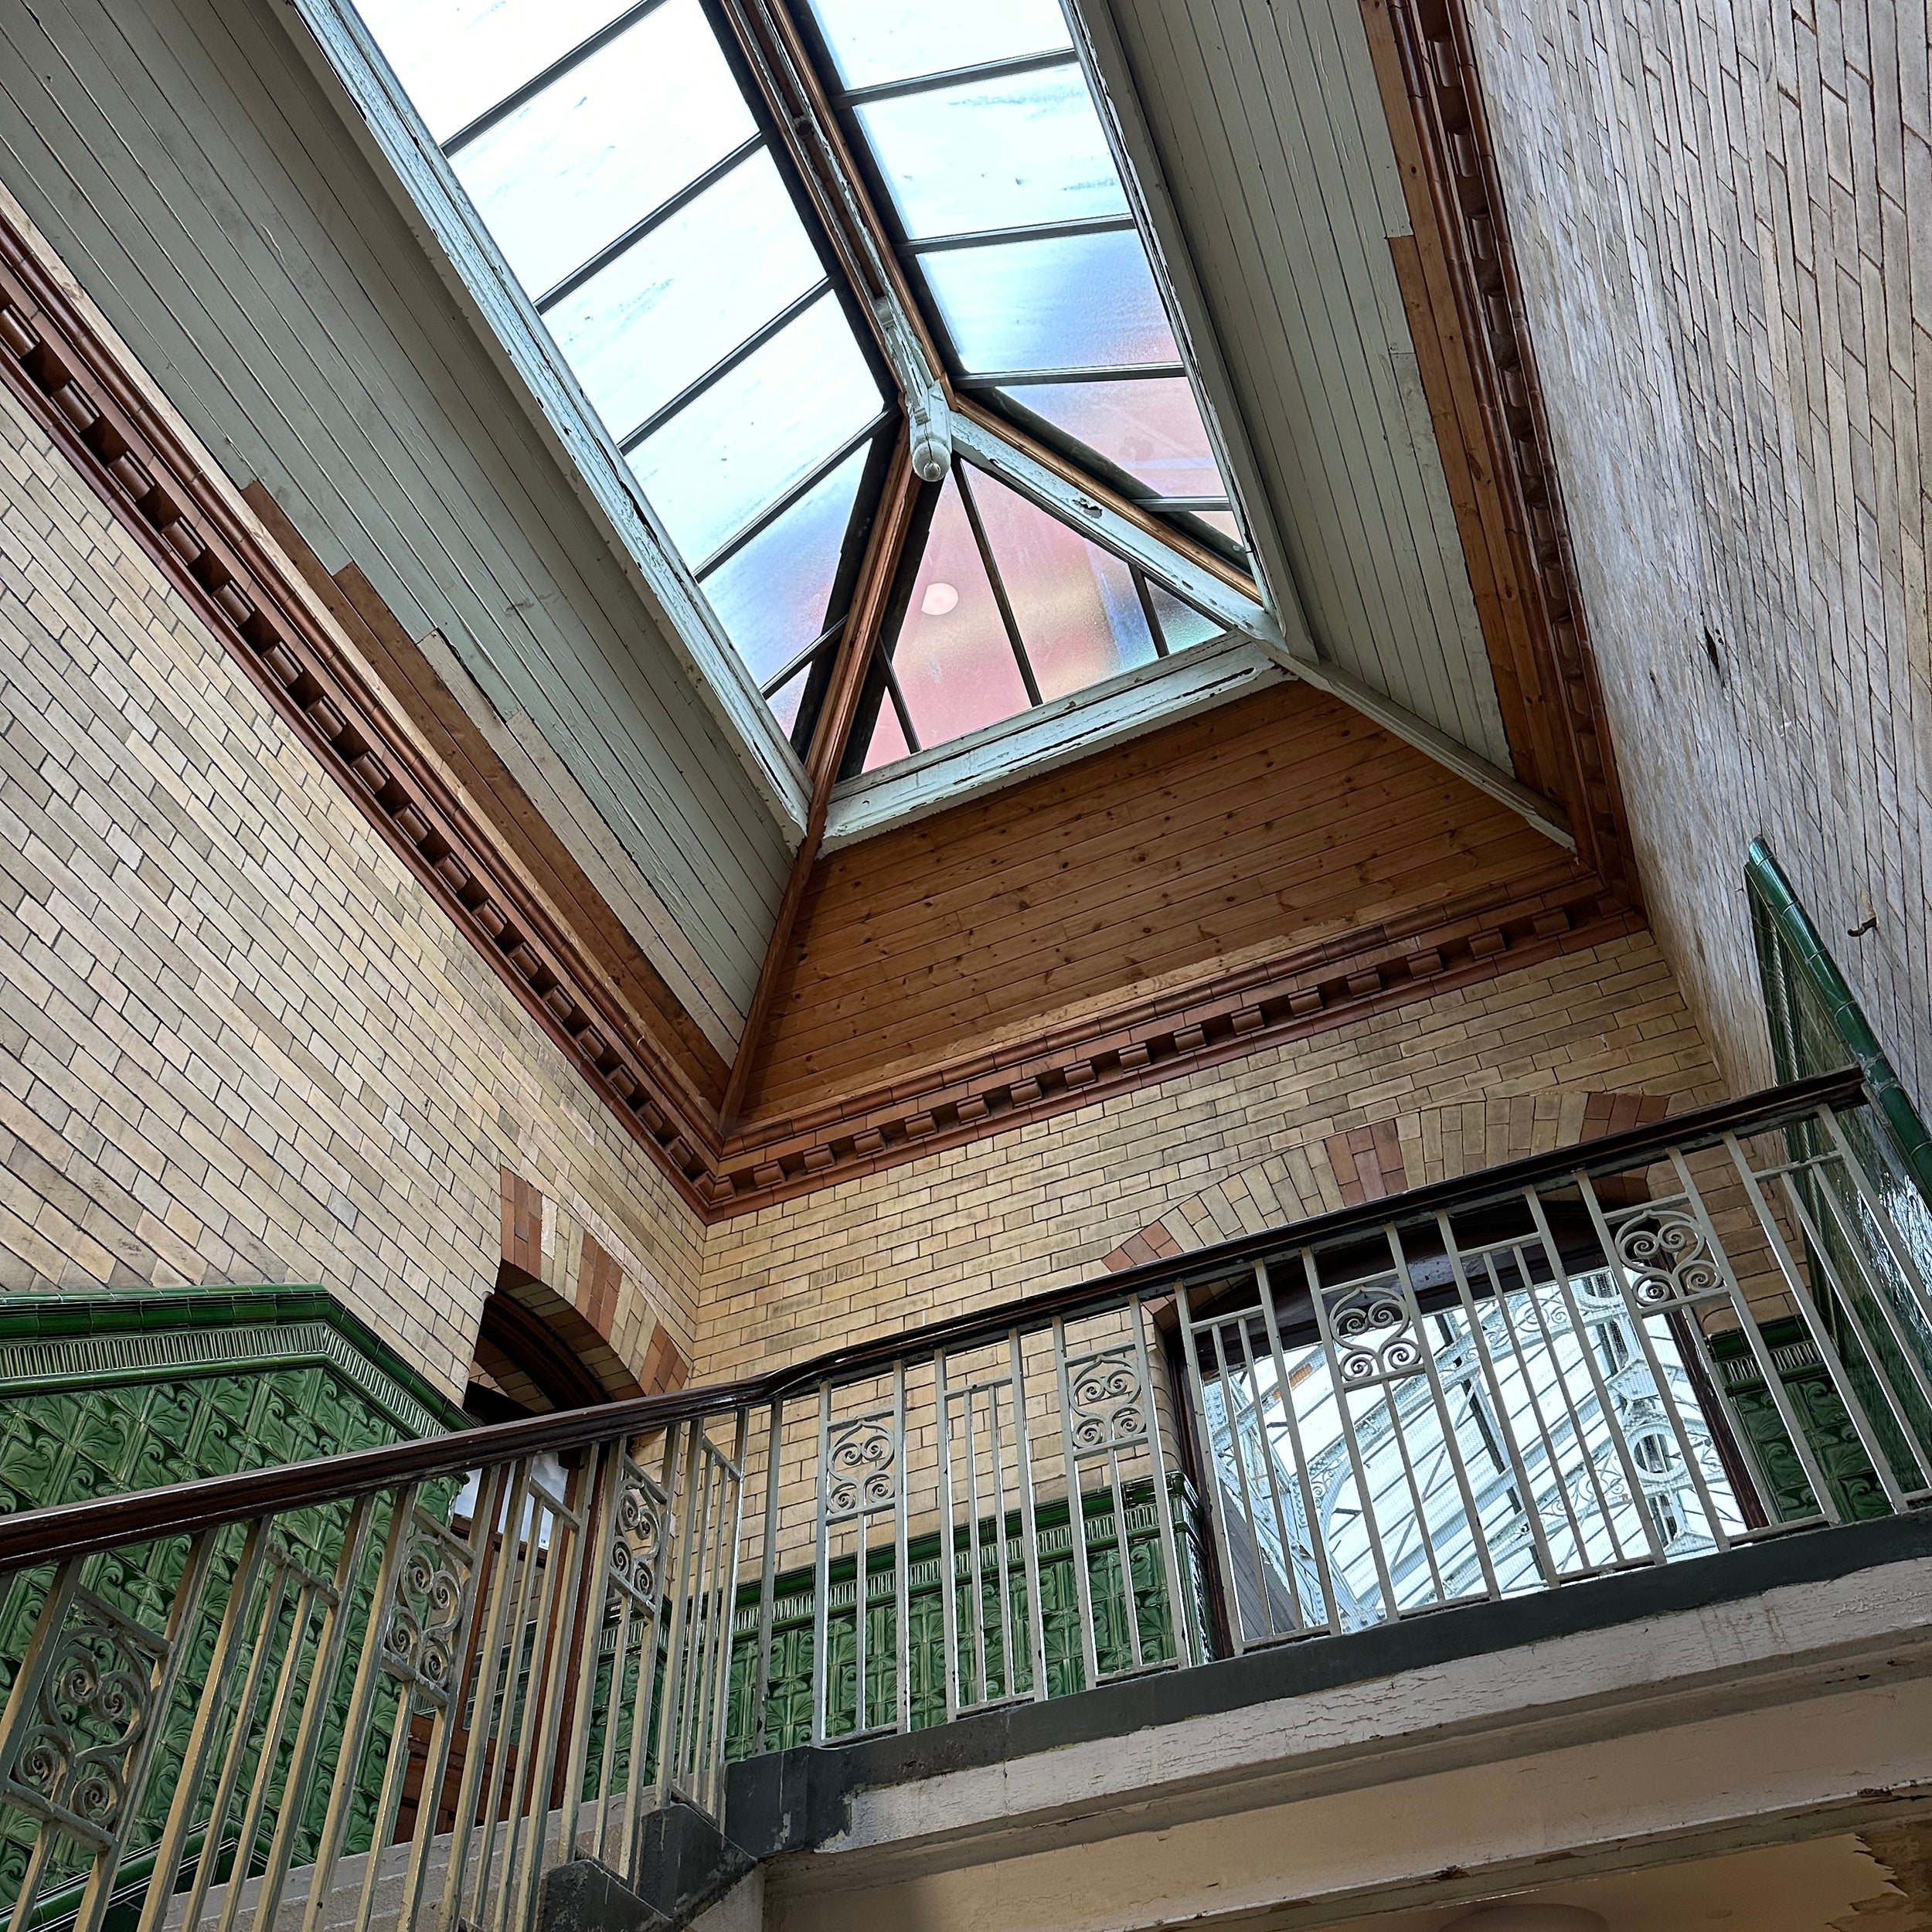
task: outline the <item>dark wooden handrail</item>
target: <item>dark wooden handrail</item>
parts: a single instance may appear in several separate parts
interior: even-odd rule
[[[1007,1303],[863,1342],[748,1379],[555,1413],[347,1454],[0,1516],[0,1572],[162,1537],[194,1534],[223,1524],[443,1477],[541,1452],[563,1454],[683,1420],[764,1406],[827,1379],[847,1381],[898,1362],[913,1362],[1069,1317],[1100,1313],[1140,1296],[1228,1276],[1281,1250],[1318,1245],[1386,1224],[1498,1200],[1564,1174],[1617,1172],[1656,1148],[1706,1146],[1729,1132],[1765,1130],[1825,1106],[1855,1105],[1868,1098],[1861,1073],[1855,1068],[1791,1083],[1585,1143],[1563,1148]]]

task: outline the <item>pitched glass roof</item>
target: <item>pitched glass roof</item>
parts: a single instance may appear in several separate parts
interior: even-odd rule
[[[1015,422],[1198,539],[1207,530],[1238,560],[1236,522],[1127,197],[1056,0],[1011,0],[963,6],[946,0],[809,0],[843,121],[872,173],[885,216],[947,355],[956,389],[981,396]]]
[[[694,0],[359,0],[366,24],[778,719],[802,752],[825,690],[901,412],[888,365],[736,45]],[[953,383],[1145,508],[1238,556],[1226,494],[1108,145],[1055,0],[811,0],[798,21]],[[877,650],[847,768],[869,767],[980,728],[1213,634],[1217,629],[1122,560],[987,475],[955,463],[924,495],[898,577],[900,617]]]
[[[883,366],[854,321],[821,235],[802,218],[782,157],[698,0],[647,0],[621,10],[609,0],[361,0],[362,16],[483,219],[786,730],[795,724],[812,668],[791,662],[823,633],[864,495],[869,446],[891,420]]]

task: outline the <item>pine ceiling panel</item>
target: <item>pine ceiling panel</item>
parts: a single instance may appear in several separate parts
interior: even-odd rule
[[[1388,242],[1410,228],[1357,0],[1111,0],[1112,9],[1256,453],[1262,486],[1295,572],[1306,617],[1324,655],[1501,768],[1512,769],[1504,726]]]

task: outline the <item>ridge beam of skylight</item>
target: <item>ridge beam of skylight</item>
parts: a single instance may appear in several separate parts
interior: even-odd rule
[[[954,417],[954,443],[981,468],[1063,521],[1141,569],[1183,600],[1222,624],[1263,645],[1288,668],[1297,664],[1280,625],[1266,607],[1145,529],[962,413]]]
[[[880,348],[900,389],[908,420],[910,453],[914,473],[924,481],[935,481],[948,473],[952,453],[951,412],[940,372],[934,366],[888,263],[862,186],[851,176],[836,133],[821,111],[820,97],[794,46],[791,23],[772,0],[723,0],[723,5],[768,107],[781,127],[815,206],[856,289],[871,311]]]

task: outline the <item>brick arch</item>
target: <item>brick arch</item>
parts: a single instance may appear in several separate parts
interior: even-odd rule
[[[1113,1270],[1184,1254],[1203,1247],[1519,1158],[1661,1121],[1668,1111],[1669,1097],[1659,1095],[1550,1089],[1530,1094],[1440,1104],[1311,1138],[1218,1180],[1175,1204],[1104,1257],[1101,1266]]]

